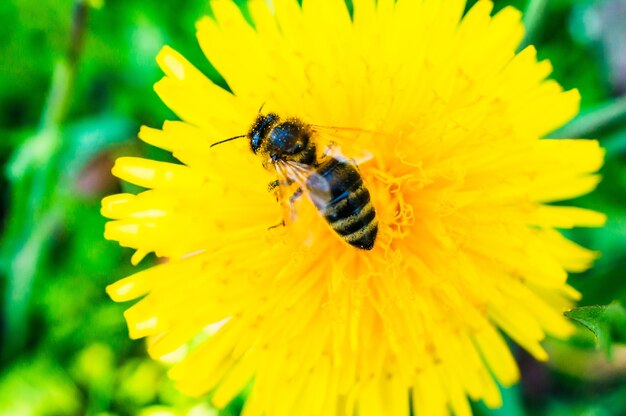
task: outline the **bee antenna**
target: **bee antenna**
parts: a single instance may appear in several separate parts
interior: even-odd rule
[[[240,138],[246,137],[246,135],[238,135],[240,136],[236,136],[220,141],[214,143],[209,146],[210,148],[223,143]]]
[[[258,113],[262,113],[261,112],[266,103],[264,102],[261,106],[258,111]]]

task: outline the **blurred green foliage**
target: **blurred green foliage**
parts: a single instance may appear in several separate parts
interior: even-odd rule
[[[158,126],[173,115],[152,92],[152,85],[161,75],[153,59],[163,44],[172,45],[214,80],[224,83],[202,54],[195,40],[195,20],[211,11],[206,0],[148,2],[135,0],[84,3],[85,30],[82,44],[70,35],[77,22],[76,2],[69,0],[16,0],[0,3],[0,72],[0,162],[3,166],[0,223],[3,230],[0,250],[2,315],[2,357],[0,379],[0,415],[239,415],[243,398],[219,413],[204,400],[180,396],[165,375],[166,367],[146,357],[143,342],[129,341],[122,314],[126,306],[113,303],[104,294],[104,286],[133,272],[129,262],[130,252],[102,239],[104,221],[99,214],[100,198],[122,189],[109,170],[117,154],[136,154],[165,159],[168,155],[143,145],[134,138],[140,124]],[[608,213],[609,221],[603,230],[572,230],[570,237],[603,253],[595,269],[570,279],[585,294],[583,305],[607,305],[616,300],[626,304],[626,280],[622,274],[626,263],[626,164],[626,100],[618,97],[626,90],[619,82],[621,69],[614,63],[626,60],[626,42],[616,38],[626,18],[626,3],[622,0],[495,0],[497,10],[510,4],[529,12],[526,17],[532,30],[527,39],[538,46],[540,57],[553,61],[554,75],[566,89],[578,88],[582,95],[582,117],[556,134],[599,138],[608,151],[600,190],[575,202]],[[613,321],[606,321],[606,307],[573,312],[612,351],[611,360],[595,348],[594,336],[583,327],[569,343],[546,343],[560,357],[547,368],[519,352],[524,384],[504,391],[505,407],[495,411],[476,405],[478,415],[626,415],[626,351],[621,320],[619,332],[611,332]],[[67,50],[78,46],[80,57],[74,65]]]

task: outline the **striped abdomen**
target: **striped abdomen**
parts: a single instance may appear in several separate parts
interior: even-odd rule
[[[365,186],[359,173],[353,165],[345,163],[333,158],[327,158],[315,169],[330,186],[330,197],[325,202],[312,197],[313,202],[335,232],[348,243],[358,248],[369,250],[373,248],[377,233],[377,221],[374,208],[371,202],[369,192]],[[316,193],[311,178],[307,182],[308,191],[312,194]]]

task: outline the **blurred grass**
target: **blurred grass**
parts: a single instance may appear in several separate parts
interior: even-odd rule
[[[122,315],[125,305],[114,304],[103,294],[105,285],[133,272],[129,264],[130,252],[102,239],[104,221],[99,214],[99,198],[120,190],[120,184],[109,175],[110,166],[117,154],[142,154],[163,159],[168,156],[133,139],[140,124],[159,126],[163,120],[174,117],[153,92],[152,85],[161,75],[153,59],[163,43],[172,45],[210,77],[224,83],[203,56],[194,38],[194,21],[211,10],[205,0],[147,2],[135,0],[91,2],[84,34],[75,62],[72,57],[73,0],[16,0],[0,3],[0,34],[5,41],[0,44],[0,131],[0,161],[3,167],[0,219],[2,230],[1,270],[3,276],[0,292],[3,300],[2,369],[0,376],[0,415],[137,415],[173,414],[216,415],[205,399],[191,399],[180,396],[165,375],[165,367],[147,358],[142,342],[129,341]],[[612,27],[625,19],[602,20],[604,9],[623,0],[536,0],[496,1],[496,10],[511,5],[530,12],[526,17],[532,29],[526,39],[538,46],[540,58],[552,60],[555,76],[566,89],[578,88],[582,96],[583,115],[556,134],[598,138],[608,151],[603,181],[598,191],[575,202],[580,205],[601,210],[610,215],[606,228],[598,230],[577,230],[570,233],[576,241],[603,252],[596,269],[570,279],[585,295],[583,305],[608,304],[617,299],[626,304],[626,280],[623,275],[626,263],[626,122],[619,92],[626,90],[607,75],[616,71],[608,54]],[[617,415],[626,413],[625,371],[616,375],[601,366],[593,343],[583,330],[565,347],[549,344],[563,353],[553,368],[541,366],[519,353],[525,380],[521,387],[505,390],[506,406],[496,412],[476,405],[478,415]],[[238,415],[243,402],[239,398],[219,415]],[[596,365],[598,377],[589,380],[582,374],[589,365]],[[621,58],[626,60],[626,45],[622,41]]]

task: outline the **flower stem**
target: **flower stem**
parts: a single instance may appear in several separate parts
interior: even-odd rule
[[[529,0],[524,13],[524,25],[526,29],[526,34],[520,45],[519,50],[523,49],[536,41],[539,33],[546,13],[545,14],[548,4],[548,0]]]
[[[583,112],[568,124],[553,133],[550,137],[561,138],[576,138],[581,137],[586,138],[595,136],[607,128],[612,126],[621,121],[626,121],[626,96],[604,103],[593,109]]]
[[[59,60],[55,68],[53,75],[52,83],[48,98],[41,117],[41,129],[49,128],[53,126],[58,126],[64,118],[67,110],[71,93],[75,80],[77,66],[84,42],[84,38],[89,8],[88,4],[86,0],[75,0],[73,8],[73,15],[70,39],[65,57]]]

